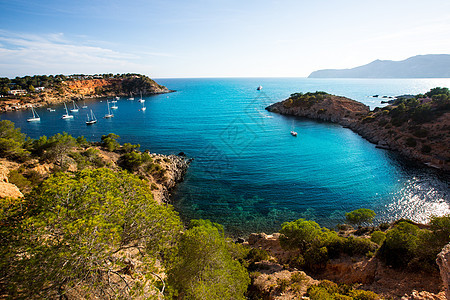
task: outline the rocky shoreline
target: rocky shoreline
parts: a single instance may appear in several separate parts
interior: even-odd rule
[[[347,98],[327,94],[323,100],[310,105],[292,105],[291,98],[268,106],[266,110],[276,113],[301,117],[340,124],[344,127],[348,128],[375,145],[379,148],[396,151],[406,158],[419,162],[427,166],[440,169],[446,172],[450,171],[450,137],[447,133],[450,128],[450,113],[447,112],[432,121],[417,125],[410,120],[398,126],[392,126],[391,121],[388,116],[389,110],[393,110],[396,106],[390,105],[381,109],[377,108],[372,112],[367,105]],[[427,136],[419,135],[423,131]]]
[[[144,96],[161,94],[175,92],[166,87],[158,84],[146,76],[136,77],[125,79],[95,79],[75,80],[63,82],[59,85],[52,88],[47,88],[42,91],[20,96],[9,96],[0,98],[0,112],[23,110],[29,109],[32,104],[35,107],[45,107],[71,101],[82,101],[85,99],[100,99],[108,97],[121,97],[128,98],[130,95],[135,96],[142,94]]]

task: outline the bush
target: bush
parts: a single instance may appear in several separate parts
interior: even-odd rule
[[[248,252],[248,253],[245,258],[247,260],[251,263],[253,262],[257,262],[265,260],[268,260],[270,257],[267,251],[263,249],[253,248]]]
[[[405,142],[408,147],[415,147],[417,144],[416,140],[414,138],[410,137],[409,136],[406,140],[406,142]]]
[[[318,285],[310,286],[308,289],[308,294],[311,300],[332,300],[330,299],[339,300],[349,300],[353,299],[364,300],[377,300],[382,298],[373,292],[355,289],[344,284],[338,285],[336,283],[326,280],[322,280]]]
[[[26,135],[21,132],[20,128],[16,128],[13,122],[6,120],[2,120],[0,123],[0,157],[4,157],[24,161],[28,160],[29,152],[23,148],[26,140]]]
[[[431,152],[432,148],[428,145],[423,145],[421,149],[421,151],[422,153],[427,154]]]
[[[101,140],[101,145],[110,152],[112,152],[119,148],[120,146],[119,142],[116,140],[120,138],[119,136],[113,133],[109,133],[108,135],[102,135]]]
[[[345,216],[348,222],[352,224],[356,224],[359,225],[363,223],[371,223],[376,215],[374,211],[369,209],[361,208],[345,214]]]
[[[9,173],[8,179],[10,183],[14,184],[22,191],[30,188],[32,184],[31,182],[20,173],[16,170],[11,170]]]
[[[345,240],[344,247],[344,252],[347,254],[351,256],[356,255],[366,255],[367,253],[375,251],[378,248],[377,245],[370,240],[365,238],[349,237]]]
[[[419,241],[419,234],[420,230],[417,226],[404,221],[401,221],[392,229],[387,232],[385,241],[380,249],[379,254],[381,257],[387,264],[397,268],[404,268],[415,255]]]
[[[243,247],[226,240],[216,227],[207,222],[196,222],[195,226],[185,231],[180,241],[178,254],[168,273],[170,286],[169,293],[178,298],[185,299],[245,299],[244,295],[250,282],[249,276],[246,270],[238,261],[243,252]]]
[[[379,245],[382,245],[386,238],[386,234],[384,232],[380,231],[374,231],[371,236],[371,241]]]

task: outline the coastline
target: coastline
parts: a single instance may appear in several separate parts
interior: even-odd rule
[[[40,91],[17,96],[8,96],[0,98],[0,112],[16,111],[29,109],[32,105],[35,107],[45,107],[71,101],[82,101],[85,99],[100,99],[110,97],[122,97],[127,98],[134,95],[148,96],[176,92],[158,84],[146,76],[136,76],[131,78],[121,79],[89,79],[66,81],[61,82],[60,84]]]
[[[376,108],[372,111],[364,104],[348,98],[331,95],[327,95],[324,100],[309,107],[298,107],[288,105],[291,98],[278,102],[266,107],[268,111],[284,115],[289,115],[339,124],[345,128],[349,128],[354,132],[371,143],[375,144],[377,148],[399,152],[405,158],[421,163],[426,166],[441,170],[447,173],[450,173],[450,159],[448,151],[450,147],[450,141],[449,136],[441,133],[439,128],[447,128],[450,124],[450,112],[445,113],[431,122],[422,124],[413,130],[425,130],[430,133],[425,138],[416,136],[412,133],[410,127],[416,126],[409,121],[402,125],[397,127],[391,126],[381,126],[385,121],[382,117],[378,117],[381,113],[382,109]],[[419,145],[423,146],[431,139],[432,150],[427,154],[420,150]],[[408,140],[414,139],[415,146],[408,145]]]

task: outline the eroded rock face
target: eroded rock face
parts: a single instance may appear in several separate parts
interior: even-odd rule
[[[447,244],[438,255],[437,259],[436,261],[439,267],[441,276],[443,283],[445,291],[446,298],[450,300],[450,286],[449,288],[450,280],[450,244]]]
[[[13,198],[20,198],[24,197],[23,195],[17,187],[16,185],[9,183],[8,178],[9,173],[9,169],[4,166],[0,164],[0,198],[10,197]]]

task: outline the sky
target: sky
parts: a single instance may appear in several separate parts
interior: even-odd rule
[[[298,0],[294,1],[258,0],[190,0],[186,1],[176,0],[70,0],[0,0],[0,77],[53,74],[141,73],[154,78],[207,77],[305,77],[315,70],[329,68],[350,68],[365,64],[377,59],[388,60],[402,60],[419,54],[450,54],[450,0],[378,0],[374,1],[348,0]]]

